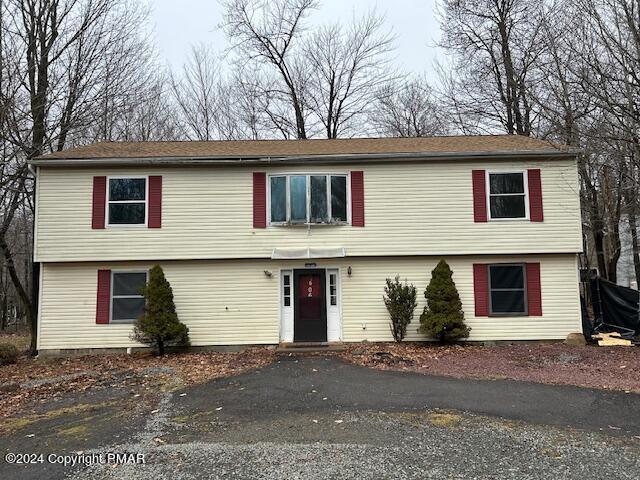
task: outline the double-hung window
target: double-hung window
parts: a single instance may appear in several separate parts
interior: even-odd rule
[[[527,182],[524,172],[510,172],[500,173],[488,172],[488,184],[489,190],[488,195],[490,218],[495,220],[504,219],[526,219],[528,215],[527,192]]]
[[[489,265],[490,313],[496,315],[527,315],[526,269],[524,264],[495,264]]]
[[[111,322],[133,322],[144,313],[145,300],[142,294],[142,289],[147,282],[147,271],[140,272],[112,272],[111,309]]]
[[[294,174],[290,175],[273,175],[269,177],[270,203],[270,224],[344,224],[348,222],[347,204],[348,206],[347,175],[319,174]]]
[[[146,177],[126,177],[124,178],[109,178],[108,185],[108,200],[107,204],[108,212],[108,225],[145,225],[147,214],[147,181]]]

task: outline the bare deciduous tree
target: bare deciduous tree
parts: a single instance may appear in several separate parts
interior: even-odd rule
[[[608,159],[603,164],[602,174],[599,178],[604,216],[603,251],[596,246],[600,270],[612,280],[616,281],[616,265],[621,254],[620,227],[622,221],[626,219],[631,234],[632,256],[635,269],[636,281],[640,282],[640,256],[637,227],[638,198],[635,194],[639,182],[638,171],[640,155],[640,56],[640,2],[636,0],[577,0],[576,5],[586,20],[582,25],[578,56],[579,74],[583,87],[597,105],[603,119],[603,124],[595,134],[608,149]],[[602,262],[606,264],[606,271],[601,266]],[[612,193],[611,184],[617,187]]]
[[[317,7],[317,0],[276,0],[269,2],[257,0],[228,0],[222,3],[225,9],[223,27],[228,37],[234,43],[233,48],[241,54],[244,60],[254,60],[272,67],[277,81],[264,88],[265,92],[277,96],[286,104],[284,109],[274,109],[267,112],[273,119],[275,124],[285,136],[290,134],[286,130],[287,123],[292,123],[292,133],[296,138],[303,139],[308,137],[307,126],[308,109],[305,90],[307,79],[307,74],[294,50],[299,49],[297,44],[304,29],[304,21],[310,11]]]
[[[131,79],[140,79],[139,67],[146,61],[146,45],[139,32],[146,17],[140,4],[124,0],[6,0],[1,4],[2,84],[2,116],[0,124],[3,142],[2,196],[0,203],[2,210],[2,222],[0,226],[0,243],[5,265],[20,300],[32,332],[32,351],[35,347],[37,323],[30,290],[30,275],[18,271],[15,244],[10,236],[16,230],[13,226],[24,206],[32,207],[33,179],[27,164],[28,160],[47,152],[64,148],[70,143],[79,143],[93,140],[87,133],[99,131],[101,138],[110,138],[116,107],[128,108],[136,97],[136,83]],[[96,111],[100,112],[101,126],[97,126]]]
[[[384,18],[371,11],[358,20],[354,18],[347,28],[337,24],[323,27],[313,32],[305,44],[303,54],[309,66],[310,76],[308,94],[313,112],[321,124],[327,139],[336,138],[346,133],[359,133],[368,107],[374,98],[375,92],[394,77],[394,73],[388,54],[392,51],[394,36],[389,32],[384,30]]]
[[[445,87],[442,93],[452,111],[452,118],[464,122],[458,127],[463,131],[469,129],[470,125],[463,123],[470,119],[471,125],[479,130],[492,130],[499,129],[511,134],[530,135],[533,129],[534,104],[531,95],[530,71],[542,53],[544,45],[540,40],[540,31],[543,3],[535,0],[443,0],[439,5],[441,13],[441,27],[443,34],[441,46],[455,58],[452,71],[442,79]]]
[[[442,117],[426,78],[419,77],[386,84],[376,92],[374,103],[369,115],[369,120],[377,134],[384,136],[401,137],[420,137],[437,135],[446,133],[447,129],[446,122]]]
[[[185,134],[188,139],[201,140],[212,140],[218,137],[217,119],[219,118],[219,113],[221,98],[223,94],[220,72],[212,50],[204,44],[192,48],[191,53],[187,61],[183,66],[180,78],[172,75],[171,86],[175,101],[185,125]]]

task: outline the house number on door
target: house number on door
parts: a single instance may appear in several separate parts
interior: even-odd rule
[[[313,297],[313,280],[309,280],[308,283],[308,290],[307,288],[308,293],[308,297]]]

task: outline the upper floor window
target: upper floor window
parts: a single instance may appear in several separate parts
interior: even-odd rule
[[[108,225],[142,225],[146,224],[147,198],[147,181],[146,177],[127,177],[123,178],[109,178],[108,193]]]
[[[490,219],[525,219],[528,217],[527,206],[527,191],[526,178],[523,172],[514,172],[496,173],[488,172],[488,182],[489,190],[488,194]]]
[[[147,272],[112,272],[111,309],[111,322],[130,322],[134,321],[143,314],[145,305],[145,299],[142,293],[142,289],[145,285],[147,281]]]
[[[348,197],[347,186],[347,175],[274,175],[269,177],[270,201],[270,223],[275,224],[312,224],[347,223],[348,219],[347,214]]]
[[[490,313],[496,315],[527,315],[525,264],[494,264],[489,266],[490,309]]]

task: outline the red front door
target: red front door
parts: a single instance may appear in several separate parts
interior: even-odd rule
[[[294,277],[295,292],[294,319],[294,341],[299,342],[327,342],[327,330],[325,284],[325,270],[294,270]]]

